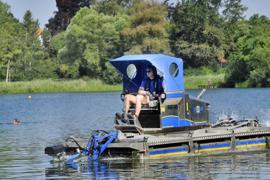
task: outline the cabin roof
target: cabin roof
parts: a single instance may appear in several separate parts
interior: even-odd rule
[[[151,64],[155,66],[158,70],[158,74],[162,76],[164,80],[164,87],[165,91],[184,91],[183,67],[183,62],[181,58],[177,58],[172,56],[161,54],[141,54],[137,55],[125,55],[110,61],[113,66],[125,77],[127,77],[127,68],[129,64],[136,64],[136,65],[138,69],[138,73],[141,77],[135,80],[134,81],[134,82],[138,84],[138,82],[145,76],[144,72],[147,64]]]

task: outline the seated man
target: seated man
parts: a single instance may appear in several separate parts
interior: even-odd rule
[[[138,119],[141,110],[142,104],[147,105],[153,97],[157,96],[164,92],[163,83],[163,79],[157,74],[157,70],[156,69],[153,65],[148,65],[146,71],[147,77],[142,80],[137,96],[131,94],[127,94],[125,97],[125,108],[124,119],[127,120],[129,115],[128,112],[131,105],[131,104],[135,104],[136,108],[135,113],[133,117],[134,118]]]

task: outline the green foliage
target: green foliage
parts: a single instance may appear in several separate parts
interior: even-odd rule
[[[9,11],[9,7],[5,4],[0,1],[0,18],[1,22],[0,31],[0,79],[6,79],[7,81],[30,80],[36,78],[42,78],[55,77],[54,68],[56,67],[55,62],[47,59],[49,55],[45,52],[38,34],[37,33],[38,27],[39,29],[38,21],[33,19],[30,11],[27,11],[24,16],[22,23],[18,22],[12,15]]]
[[[123,30],[122,34],[124,41],[124,48],[127,53],[170,53],[169,43],[168,38],[169,35],[167,30],[170,23],[166,19],[167,15],[167,11],[165,6],[154,2],[150,3],[146,1],[134,0],[134,5],[130,10],[130,14],[129,18],[130,22],[130,26]]]
[[[57,74],[59,78],[68,79],[72,79],[77,78],[79,77],[78,72],[79,65],[75,63],[71,66],[70,66],[66,64],[61,63],[59,64],[58,65],[56,70],[56,74]]]
[[[74,80],[51,80],[53,79],[40,80],[36,79],[38,80],[28,81],[21,81],[5,83],[6,82],[0,82],[0,94],[7,93],[38,93],[59,92],[88,92],[109,91],[120,91],[121,89],[121,85],[117,84],[118,85],[111,85],[105,84],[100,80],[92,79],[88,79],[87,81],[82,79]]]
[[[241,0],[224,0],[225,7],[224,8],[223,12],[222,12],[225,17],[225,21],[227,24],[228,25],[235,25],[239,20],[243,20],[244,19],[243,16],[244,13],[247,9],[248,8],[241,4]]]
[[[263,87],[270,86],[270,33],[268,29],[270,28],[270,21],[267,17],[255,15],[256,16],[251,17],[249,21],[245,22],[248,29],[243,33],[238,33],[240,35],[236,42],[237,46],[237,51],[233,52],[230,56],[230,63],[227,69],[226,80],[228,85],[233,86],[238,83],[246,81],[248,82],[249,86],[258,87]]]
[[[184,77],[185,83],[185,88],[188,89],[202,89],[200,88],[209,86],[216,87],[220,87],[224,82],[224,74],[213,74],[211,75],[205,75],[193,76],[195,75],[190,76],[186,76]]]
[[[41,38],[42,38],[42,43],[45,49],[48,53],[52,53],[49,51],[51,50],[50,48],[50,44],[52,37],[52,36],[48,29],[46,28],[44,28]]]
[[[33,19],[31,11],[26,11],[22,23],[14,18],[9,9],[8,5],[0,1],[0,80],[15,81],[49,78],[72,79],[79,78],[100,79],[109,84],[117,84],[121,82],[121,77],[108,61],[113,58],[126,54],[143,53],[163,53],[175,55],[184,59],[185,75],[189,77],[189,87],[194,87],[201,82],[208,84],[208,80],[216,83],[223,82],[224,72],[222,66],[226,66],[225,86],[241,86],[263,87],[270,86],[270,21],[268,17],[255,15],[248,20],[244,20],[243,15],[246,9],[241,3],[241,0],[180,0],[173,6],[166,0],[162,3],[158,0],[77,0],[64,5],[62,1],[57,1],[59,10],[53,18],[49,20],[48,28],[41,31],[37,20]],[[203,76],[209,79],[205,81],[195,76]]]
[[[60,32],[62,33],[59,33],[51,38],[50,40],[49,47],[50,48],[52,53],[53,53],[53,55],[57,57],[58,55],[59,50],[63,47],[64,47],[65,43],[64,45],[65,41],[65,32]]]
[[[3,79],[7,78],[7,80],[11,79],[16,68],[15,67],[18,63],[19,59],[22,57],[24,45],[22,41],[23,34],[23,26],[15,19],[13,17],[9,10],[9,7],[5,4],[0,1],[0,43],[0,78]],[[7,72],[8,70],[8,74],[7,76]]]
[[[61,32],[65,31],[69,24],[72,18],[75,16],[76,12],[80,10],[80,8],[84,7],[88,7],[96,0],[63,0],[59,1],[60,0],[56,1],[56,5],[58,9],[59,10],[55,12],[55,16],[52,18],[50,18],[48,24],[46,24],[46,26],[51,34],[54,35],[55,35]]]
[[[227,59],[229,55],[233,52],[237,50],[236,43],[235,43],[239,37],[240,33],[244,32],[244,31],[249,28],[244,27],[246,23],[242,23],[244,18],[244,12],[248,9],[243,5],[241,4],[241,0],[224,0],[224,8],[222,12],[224,16],[224,24],[225,40],[226,46],[224,47],[225,51],[225,56]]]
[[[103,71],[102,78],[103,79],[105,83],[110,84],[120,84],[122,80],[122,77],[120,75],[115,69],[108,61],[105,65],[106,67],[106,71]]]
[[[171,38],[171,47],[173,52],[178,56],[182,57],[186,63],[186,66],[192,67],[209,66],[213,67],[217,66],[217,62],[224,57],[224,33],[222,27],[222,19],[218,12],[221,5],[221,1],[213,1],[203,0],[199,1],[183,0],[177,3],[173,12],[172,13],[172,19]]]
[[[184,74],[186,76],[193,76],[208,75],[212,75],[216,73],[213,71],[214,70],[208,67],[204,66],[203,67],[197,68],[191,68],[185,69]]]
[[[126,14],[129,7],[133,4],[133,0],[103,0],[96,4],[97,5],[93,8],[100,13],[102,13],[108,15],[114,16],[120,14]]]
[[[110,16],[99,13],[93,9],[83,8],[76,14],[64,35],[64,46],[58,50],[58,55],[62,62],[74,67],[78,67],[77,72],[78,76],[89,76],[95,78],[103,76],[107,66],[105,65],[108,60],[113,57],[117,56],[121,53],[120,48],[120,33],[122,29],[126,26],[127,22],[127,17],[122,15],[116,16]],[[55,47],[61,44],[61,37],[59,42],[57,39],[54,41]]]

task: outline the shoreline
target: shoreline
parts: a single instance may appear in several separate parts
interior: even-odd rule
[[[100,80],[94,79],[85,80],[81,79],[73,80],[57,80],[47,79],[45,80],[39,80],[25,81],[11,82],[5,83],[7,82],[0,81],[0,95],[9,94],[18,94],[41,93],[55,93],[72,92],[76,93],[77,92],[107,92],[122,91],[122,84],[113,85],[109,85],[104,83]],[[217,88],[223,81],[224,77],[223,73],[219,75],[213,75],[191,76],[185,77],[185,89],[200,89],[204,87],[202,86],[207,86]]]
[[[121,85],[108,85],[103,83],[102,81],[93,79],[94,80],[84,80],[80,79],[76,80],[54,80],[49,79],[45,80],[37,80],[29,81],[7,82],[9,83],[4,82],[0,82],[0,95],[7,94],[19,94],[40,93],[53,93],[74,92],[95,92],[116,91],[121,90]]]

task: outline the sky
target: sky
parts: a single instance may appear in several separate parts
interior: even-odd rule
[[[6,3],[10,5],[11,11],[15,17],[21,21],[22,21],[24,15],[27,10],[30,10],[32,13],[34,19],[38,19],[41,27],[44,27],[46,23],[47,24],[49,19],[54,16],[54,12],[57,11],[56,4],[55,0],[0,0],[1,1]]]
[[[17,19],[18,18],[21,22],[23,17],[23,16],[27,10],[31,10],[31,11],[33,15],[34,19],[38,19],[41,27],[44,27],[45,25],[48,21],[48,19],[54,16],[54,12],[57,11],[55,0],[0,0],[1,1],[5,2],[10,5],[11,9],[11,11]],[[270,17],[270,0],[242,0],[243,4],[248,7],[248,9],[246,13],[245,12],[246,18],[248,18],[254,14],[266,15],[266,16]]]

